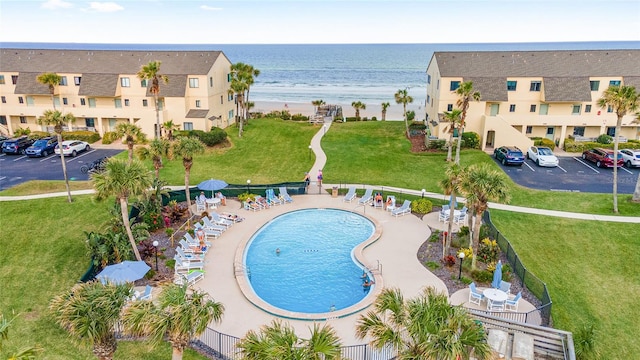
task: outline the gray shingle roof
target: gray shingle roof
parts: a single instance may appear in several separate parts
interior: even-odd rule
[[[16,84],[15,93],[18,94],[43,95],[50,95],[49,86],[42,84],[37,81],[37,77],[42,73],[24,72],[20,72],[18,76],[18,80]]]
[[[640,50],[568,50],[566,51],[495,51],[481,52],[477,51],[469,52],[435,52],[431,60],[436,59],[441,76],[446,77],[498,77],[502,76],[523,77],[569,77],[592,76],[640,76]]]
[[[79,95],[104,97],[111,97],[115,96],[119,76],[116,74],[105,74],[89,73],[82,75],[79,91]]]
[[[635,90],[640,93],[640,76],[624,76],[623,79],[623,85],[628,86],[633,86],[637,89]]]
[[[588,77],[543,77],[544,102],[559,102],[576,101],[580,102],[585,101],[591,101],[591,93],[589,79]]]
[[[466,82],[471,80],[474,90],[479,91],[481,96],[480,101],[507,101],[508,97],[506,85],[506,77],[466,77],[462,79]]]
[[[186,115],[185,117],[188,118],[205,118],[208,113],[209,110],[199,109],[190,109]]]
[[[169,82],[165,84],[161,79],[159,85],[160,89],[159,96],[162,97],[184,97],[186,92],[187,76],[185,75],[167,75],[168,81]],[[149,90],[148,86],[146,94],[148,96],[154,96]],[[150,80],[148,83],[150,84]]]

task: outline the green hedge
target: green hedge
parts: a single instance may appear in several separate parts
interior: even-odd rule
[[[564,143],[564,150],[568,152],[582,152],[590,149],[597,148],[614,149],[614,143],[608,144],[603,144],[595,142],[577,142],[573,139],[567,138]],[[636,140],[630,140],[625,143],[619,143],[619,149],[625,149],[623,148],[634,149],[640,149],[640,142]]]
[[[534,146],[541,146],[548,147],[552,150],[554,150],[556,145],[554,141],[546,138],[538,137],[531,137],[530,139],[534,141]]]
[[[53,137],[57,136],[55,134],[51,134],[47,132],[39,131],[34,131],[29,133],[28,138],[32,140],[37,140],[42,138],[49,137],[53,136]]]
[[[474,132],[463,132],[462,135],[462,142],[461,147],[465,148],[476,149],[480,149],[480,135]]]
[[[211,147],[215,145],[224,141],[227,137],[227,133],[223,130],[216,127],[212,127],[211,131],[207,132],[200,130],[188,130],[175,132],[176,137],[193,137],[197,138],[201,141],[207,146]]]
[[[63,132],[62,135],[63,140],[77,140],[84,141],[89,143],[93,143],[101,139],[100,135],[96,132],[86,131],[73,131],[69,132]]]
[[[106,144],[110,144],[114,142],[114,141],[118,139],[116,132],[105,132],[103,136],[102,143],[106,145]]]

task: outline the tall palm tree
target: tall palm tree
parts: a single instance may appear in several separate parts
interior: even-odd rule
[[[508,184],[503,173],[492,168],[486,163],[474,164],[465,169],[459,185],[461,191],[466,198],[468,206],[473,209],[474,220],[472,244],[471,245],[473,253],[472,264],[472,269],[476,268],[477,251],[479,243],[481,222],[483,213],[488,207],[489,201],[496,201],[505,202],[509,201]]]
[[[125,123],[119,123],[116,127],[116,134],[120,139],[125,138],[125,141],[128,147],[128,154],[129,162],[133,161],[133,150],[135,142],[143,142],[147,139],[145,135],[142,131],[141,128],[136,125],[127,122]]]
[[[61,147],[63,139],[62,138],[63,125],[66,123],[70,123],[75,122],[75,117],[70,113],[63,115],[60,111],[56,110],[46,110],[43,114],[43,116],[38,119],[38,124],[53,125],[54,127],[54,132],[56,133],[59,146]],[[66,188],[68,196],[68,202],[72,202],[72,199],[70,191],[70,187],[67,173],[65,157],[61,148],[60,155],[63,174]]]
[[[38,75],[36,79],[41,84],[47,85],[50,93],[54,111],[56,110],[56,107],[54,97],[55,91],[55,87],[59,85],[62,77],[55,73],[43,73]]]
[[[450,195],[451,198],[455,198],[460,191],[460,184],[464,175],[463,170],[458,164],[453,163],[446,169],[445,173],[446,177],[440,182],[440,185],[446,195]],[[443,250],[443,258],[449,254],[453,230],[453,221],[452,217],[454,210],[450,208],[450,218],[448,224],[448,229]]]
[[[128,199],[133,196],[137,196],[143,194],[152,184],[152,178],[144,165],[140,162],[135,160],[130,163],[116,158],[112,158],[107,161],[104,172],[100,173],[95,172],[91,174],[91,178],[96,194],[97,200],[103,200],[111,196],[115,196],[120,205],[121,214],[124,225],[135,256],[138,261],[142,261],[134,238],[129,220],[128,207]]]
[[[219,322],[222,318],[224,310],[223,304],[214,301],[207,293],[194,289],[188,289],[187,285],[171,284],[163,288],[156,304],[150,301],[137,301],[123,311],[122,321],[126,332],[136,336],[149,336],[153,344],[160,344],[166,336],[172,347],[172,360],[181,360],[184,350],[192,339],[204,332],[210,322]]]
[[[242,82],[246,85],[246,89],[243,93],[243,119],[246,120],[248,112],[248,107],[250,88],[255,82],[255,77],[260,76],[260,70],[256,69],[251,65],[239,62],[231,66],[232,74],[234,74],[238,80]]]
[[[325,104],[325,101],[320,99],[318,100],[316,100],[312,101],[312,105],[314,106],[314,112],[317,114],[319,106],[321,106]]]
[[[251,330],[238,342],[237,346],[240,350],[243,359],[252,360],[311,359],[317,360],[322,359],[327,360],[336,359],[340,359],[341,351],[341,342],[334,329],[329,325],[323,325],[315,324],[312,330],[310,339],[301,339],[296,335],[294,330],[289,324],[283,323],[279,320],[273,320],[271,324],[262,326],[259,332]]]
[[[93,353],[99,360],[111,360],[117,348],[117,343],[114,330],[116,324],[120,318],[120,313],[132,291],[132,286],[128,284],[115,285],[111,284],[105,285],[97,281],[78,283],[64,293],[53,298],[50,303],[49,308],[56,322],[72,336],[87,342],[93,346]]]
[[[164,139],[155,139],[150,142],[149,147],[138,147],[136,150],[136,155],[142,160],[151,159],[153,163],[155,172],[155,178],[158,179],[159,177],[159,171],[163,166],[162,158],[169,158],[171,154],[170,151],[171,143]]]
[[[615,110],[617,118],[614,139],[614,164],[618,157],[619,141],[619,136],[621,128],[622,118],[629,113],[636,111],[640,105],[640,99],[635,87],[629,86],[609,86],[603,93],[601,98],[597,102],[599,107],[604,108],[610,106]],[[613,212],[618,214],[617,183],[618,175],[617,166],[613,166]]]
[[[353,103],[352,101],[352,106],[355,110],[355,116],[358,121],[360,120],[360,110],[362,110],[366,109],[366,104],[365,104],[360,101],[354,101]]]
[[[480,92],[473,90],[473,82],[469,81],[461,83],[459,87],[454,91],[459,97],[456,103],[457,107],[461,110],[461,112],[458,135],[459,140],[457,144],[455,159],[455,163],[460,164],[460,156],[462,137],[466,123],[466,118],[469,105],[471,101],[479,101],[481,96]]]
[[[387,288],[378,296],[374,304],[374,309],[359,317],[356,327],[356,335],[360,340],[370,336],[372,340],[371,345],[378,350],[388,346],[396,350],[398,355],[396,359],[401,360],[426,359],[468,359],[472,357],[478,359],[491,359],[491,350],[486,341],[486,334],[483,328],[472,319],[463,307],[457,306],[451,306],[446,295],[437,293],[433,288],[427,288],[417,297],[405,300],[399,289]]]
[[[444,112],[444,120],[448,122],[449,124],[446,129],[449,134],[449,138],[447,156],[446,161],[448,162],[452,161],[452,154],[453,138],[455,129],[459,127],[461,116],[461,109],[454,109],[450,112]],[[458,143],[460,143],[461,138],[459,135]]]
[[[166,133],[166,139],[170,141],[174,140],[173,139],[173,132],[178,130],[180,129],[179,125],[173,123],[173,120],[170,120],[163,123],[162,126]]]
[[[386,121],[386,118],[387,110],[390,106],[390,103],[388,102],[385,102],[381,103],[381,105],[382,110],[381,113],[381,119],[382,121]]]
[[[192,137],[180,137],[173,145],[173,152],[174,156],[182,158],[184,169],[185,167],[185,191],[187,202],[190,206],[190,194],[189,190],[190,172],[193,162],[193,157],[197,154],[202,154],[205,150],[205,146],[199,139]]]
[[[169,82],[168,77],[160,74],[160,69],[161,61],[152,61],[147,64],[142,66],[141,70],[138,71],[137,76],[140,80],[146,80],[152,82],[149,86],[149,91],[153,94],[154,98],[154,102],[156,115],[156,126],[155,139],[161,139],[161,128],[159,116],[159,101],[160,83],[161,81],[166,84]]]
[[[405,89],[401,89],[397,91],[394,95],[395,100],[397,104],[402,104],[403,106],[403,115],[405,123],[406,131],[406,136],[409,136],[409,132],[407,116],[407,112],[406,108],[408,103],[412,103],[413,102],[413,98],[412,97],[408,95],[408,90],[406,87]]]
[[[244,107],[244,94],[248,87],[246,83],[232,73],[232,79],[228,93],[235,96],[236,101],[236,114],[235,116],[239,131],[239,137],[242,137],[243,129],[243,122],[241,118],[240,111],[239,109]]]

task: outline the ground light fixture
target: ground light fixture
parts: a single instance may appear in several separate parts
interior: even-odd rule
[[[465,253],[464,252],[460,252],[458,255],[458,256],[460,260],[459,275],[458,279],[460,280],[461,278],[462,264],[465,257]]]
[[[247,181],[247,194],[251,193],[250,192],[249,188],[251,183],[251,181],[249,178]]]
[[[309,150],[308,157],[310,160],[312,150],[312,146],[310,144],[308,147]]]
[[[156,273],[158,270],[158,250],[159,242],[156,240],[152,243],[155,249],[155,263]]]
[[[425,196],[426,191],[427,190],[423,189],[421,191],[421,197],[424,198],[424,194]]]

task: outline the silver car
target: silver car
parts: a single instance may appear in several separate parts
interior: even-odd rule
[[[623,162],[624,160],[624,164],[627,168],[634,167],[640,167],[640,150],[636,149],[623,149],[618,152],[622,155]]]
[[[527,152],[527,157],[533,161],[539,166],[544,167],[554,167],[558,166],[559,162],[558,158],[555,156],[550,148],[546,147],[530,146]]]

